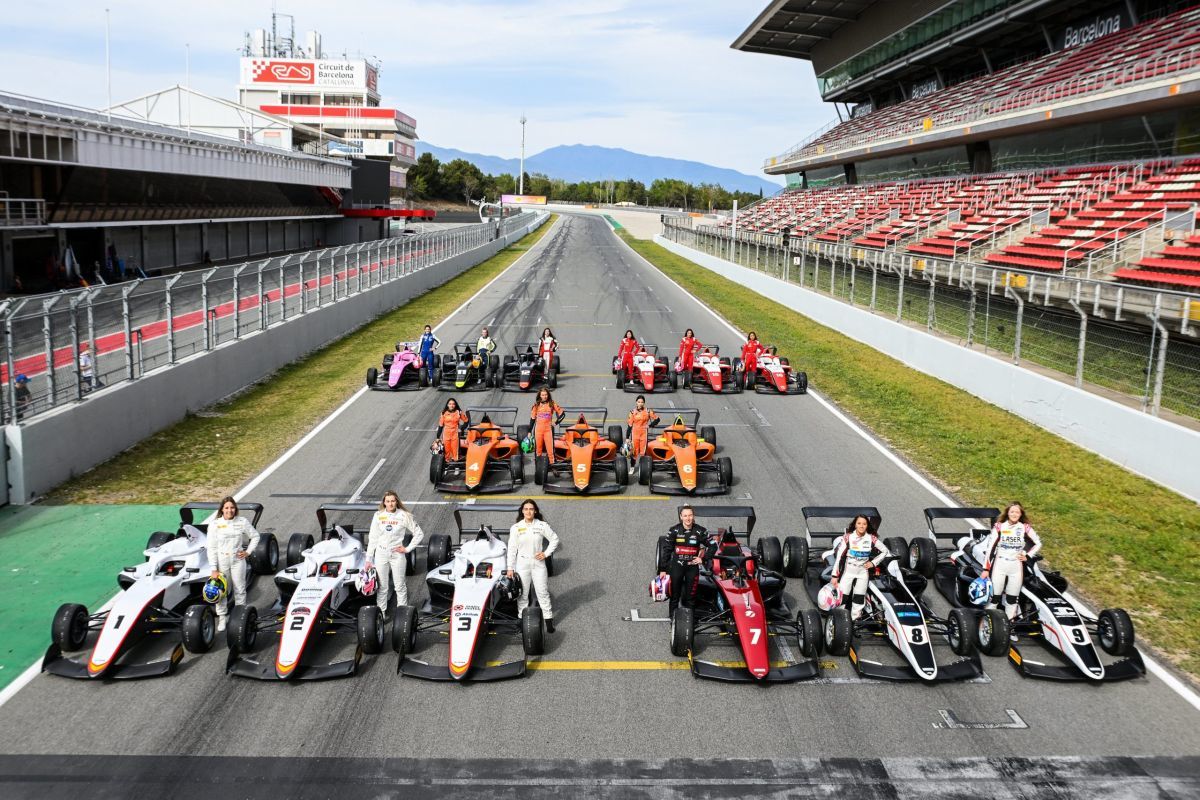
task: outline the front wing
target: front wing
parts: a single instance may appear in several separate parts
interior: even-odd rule
[[[1140,651],[1135,650],[1130,656],[1104,665],[1104,677],[1099,680],[1089,677],[1073,665],[1051,665],[1026,658],[1017,647],[1010,645],[1008,659],[1022,676],[1050,680],[1078,682],[1112,682],[1142,677],[1147,673]]]
[[[357,646],[353,658],[348,660],[322,665],[300,665],[286,678],[278,677],[273,657],[269,663],[264,663],[254,659],[243,657],[234,649],[230,649],[226,666],[226,673],[242,677],[265,681],[299,680],[304,681],[320,680],[347,677],[356,673],[362,657],[362,648]]]
[[[168,659],[142,664],[131,664],[113,663],[100,673],[93,675],[88,669],[86,664],[65,657],[57,645],[51,644],[45,653],[42,664],[42,671],[63,677],[88,680],[99,678],[105,678],[118,680],[160,677],[173,674],[184,656],[184,647],[177,643]]]
[[[727,682],[758,683],[764,682],[779,683],[794,682],[813,678],[819,676],[819,668],[813,660],[771,668],[765,677],[756,678],[743,666],[731,666],[697,659],[689,657],[692,674],[696,677],[717,680]]]
[[[520,677],[526,675],[526,663],[523,659],[496,665],[482,666],[472,666],[463,680],[474,682],[496,681]],[[397,672],[406,676],[435,681],[455,682],[448,665],[435,665],[408,657],[404,657],[398,661]]]
[[[972,679],[983,675],[982,661],[977,653],[950,663],[937,665],[937,677],[931,680],[921,677],[911,665],[887,665],[861,657],[856,647],[852,645],[849,652],[849,657],[859,676],[883,680],[933,683]]]

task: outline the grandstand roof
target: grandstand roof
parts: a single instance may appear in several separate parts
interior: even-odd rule
[[[811,47],[822,41],[829,40],[840,27],[855,21],[865,9],[875,4],[876,0],[774,0],[734,42],[731,47],[744,51],[787,56],[811,61]]]

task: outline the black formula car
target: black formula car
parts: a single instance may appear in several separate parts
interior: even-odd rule
[[[504,356],[497,378],[499,387],[506,390],[521,391],[537,391],[544,385],[551,389],[557,389],[560,359],[557,354],[551,355],[551,367],[547,371],[544,359],[538,356],[538,343],[517,343],[514,354]]]
[[[498,369],[498,360],[493,352],[485,360],[476,350],[471,342],[459,342],[454,345],[454,353],[443,355],[440,361],[440,372],[438,372],[438,389],[446,391],[483,391],[493,387]]]

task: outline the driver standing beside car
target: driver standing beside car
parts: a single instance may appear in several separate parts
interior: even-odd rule
[[[859,620],[864,607],[871,570],[892,554],[877,537],[874,524],[867,516],[859,514],[855,517],[835,545],[831,585],[837,588],[841,585],[842,592],[851,598],[851,620]]]
[[[1003,597],[1007,617],[1011,621],[1016,617],[1019,608],[1018,601],[1023,582],[1025,561],[1039,552],[1042,544],[1039,536],[1029,523],[1023,506],[1017,501],[1008,505],[1003,516],[995,525],[983,543],[982,550],[984,554],[982,578],[990,578],[993,586],[993,598],[988,608],[998,607]]]
[[[226,496],[221,501],[218,518],[207,525],[207,556],[212,569],[211,577],[227,576],[232,585],[235,603],[239,606],[246,604],[247,590],[247,558],[259,543],[260,535],[246,518],[238,515],[240,509],[234,497]],[[228,614],[228,598],[222,597],[215,607],[218,618],[218,632],[226,629]]]
[[[685,504],[679,511],[679,522],[668,530],[668,535],[672,550],[667,571],[660,571],[659,575],[670,575],[670,591],[669,612],[672,617],[681,601],[688,607],[693,607],[698,586],[700,569],[705,559],[709,555],[710,543],[707,529],[695,523],[694,508]]]
[[[488,327],[483,327],[479,338],[477,342],[477,353],[481,363],[480,368],[486,372],[487,367],[490,354],[496,350],[497,346],[496,342],[490,337]]]
[[[378,511],[373,515],[368,537],[367,565],[376,567],[378,575],[377,603],[386,621],[392,580],[394,576],[398,607],[408,605],[408,598],[406,581],[407,567],[406,554],[417,547],[424,538],[423,531],[412,515],[401,503],[396,492],[389,490],[384,494]],[[404,537],[406,533],[411,533],[411,540],[405,546]]]
[[[547,633],[554,633],[553,612],[548,585],[548,572],[545,559],[553,554],[559,546],[559,538],[552,528],[545,522],[535,501],[527,498],[521,505],[517,521],[510,529],[507,557],[507,575],[511,578],[514,572],[520,575],[522,590],[517,602],[518,618],[523,614],[528,605],[528,597],[531,586],[537,596],[538,604],[542,611]]]

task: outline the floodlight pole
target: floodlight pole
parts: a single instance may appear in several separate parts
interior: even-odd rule
[[[523,176],[524,178],[525,139],[525,132],[527,119],[523,113],[520,122],[522,128],[520,161],[518,194],[524,195]]]

